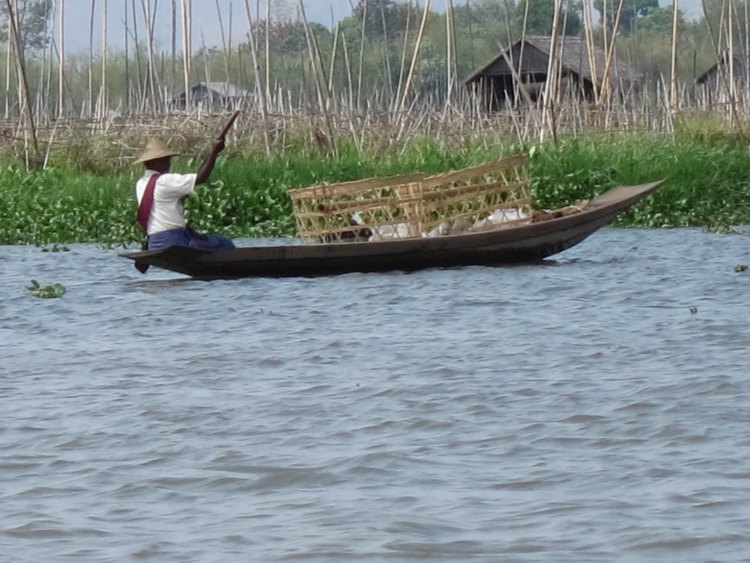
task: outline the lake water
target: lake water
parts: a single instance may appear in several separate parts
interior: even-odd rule
[[[750,561],[750,273],[734,270],[750,263],[750,237],[688,230],[604,230],[543,265],[496,268],[483,267],[330,277],[199,282],[153,269],[144,277],[114,251],[94,245],[71,245],[68,252],[45,252],[33,247],[0,247],[0,562],[103,561],[571,561]],[[37,299],[25,290],[31,279],[64,285],[68,292],[60,299]]]

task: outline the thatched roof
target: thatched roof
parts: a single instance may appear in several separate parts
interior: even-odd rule
[[[194,91],[204,89],[226,98],[243,98],[249,96],[249,92],[230,83],[226,82],[199,82],[191,88]]]
[[[496,56],[488,63],[471,74],[464,82],[468,84],[486,76],[494,76],[511,73],[504,59],[513,60],[517,69],[518,62],[513,55],[523,49],[524,55],[533,49],[548,59],[550,55],[552,44],[552,38],[548,36],[527,36],[523,41],[519,40],[510,47]],[[557,54],[561,61],[563,72],[572,72],[593,83],[586,43],[579,37],[571,37],[567,36],[560,38],[557,49]],[[634,82],[640,80],[643,75],[625,64],[614,59],[609,74],[610,81],[614,83],[623,82]],[[606,64],[606,57],[603,50],[596,48],[593,53],[593,57],[597,75],[597,86],[601,86],[602,78]]]
[[[227,82],[198,82],[191,86],[189,90],[191,105],[195,106],[209,104],[213,106],[222,106],[235,105],[253,97],[248,91]],[[171,102],[175,107],[184,108],[186,105],[188,97],[188,92],[182,92],[173,98]]]
[[[745,66],[747,63],[747,58],[742,49],[736,49],[732,52],[725,50],[721,55],[719,61],[710,67],[696,79],[696,84],[703,84],[708,82],[712,76],[715,76],[718,72],[720,67],[727,65],[728,67],[730,59],[733,59],[734,70],[737,76],[744,77],[745,71]]]

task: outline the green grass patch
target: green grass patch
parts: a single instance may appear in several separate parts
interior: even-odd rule
[[[564,140],[558,147],[546,146],[534,152],[531,169],[536,203],[539,207],[552,208],[567,204],[572,200],[590,198],[615,185],[642,183],[662,179],[668,180],[664,187],[620,217],[617,224],[625,226],[656,227],[682,227],[693,226],[717,228],[750,223],[750,152],[746,146],[733,142],[697,140],[691,137],[684,140],[645,135],[615,136]]]
[[[699,226],[717,228],[750,223],[750,151],[735,138],[698,134],[689,130],[673,138],[650,134],[602,134],[561,140],[559,144],[499,145],[480,138],[453,147],[429,138],[412,138],[404,145],[388,147],[371,154],[358,152],[352,143],[340,142],[338,158],[325,157],[304,148],[291,149],[268,156],[252,147],[231,147],[218,163],[209,185],[200,186],[185,206],[189,221],[196,229],[234,237],[291,236],[296,232],[288,190],[321,182],[335,182],[412,172],[437,173],[478,164],[520,150],[530,155],[530,169],[536,207],[549,209],[591,198],[616,185],[641,183],[666,178],[667,185],[618,219],[618,225],[649,227]],[[40,244],[94,242],[109,245],[131,245],[143,240],[135,220],[134,184],[142,171],[138,166],[126,167],[115,161],[108,167],[99,162],[86,173],[76,166],[59,165],[39,171],[28,171],[15,165],[0,168],[0,244]],[[198,161],[176,158],[174,171],[195,171]],[[108,152],[93,146],[88,153],[83,146],[78,149],[85,155]]]

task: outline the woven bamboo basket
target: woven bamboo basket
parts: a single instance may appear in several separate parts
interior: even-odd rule
[[[322,184],[290,191],[295,218],[300,238],[306,242],[361,241],[426,237],[506,227],[530,220],[532,209],[532,201],[525,156],[514,155],[479,166],[432,176],[416,174],[377,178],[333,184]]]

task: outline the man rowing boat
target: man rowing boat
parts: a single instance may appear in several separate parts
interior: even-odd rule
[[[217,157],[225,147],[225,135],[235,118],[236,113],[216,140],[196,173],[179,174],[170,172],[171,166],[171,158],[179,153],[169,149],[161,140],[154,138],[149,139],[144,152],[135,162],[144,164],[145,168],[144,174],[136,183],[136,196],[139,205],[138,220],[147,237],[147,249],[155,249],[173,246],[184,246],[209,250],[215,250],[225,248],[234,248],[233,242],[228,238],[217,235],[206,235],[194,232],[185,222],[183,200],[194,192],[195,186],[207,182],[216,162]]]

